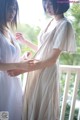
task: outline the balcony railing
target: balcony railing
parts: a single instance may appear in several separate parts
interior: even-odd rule
[[[69,89],[69,84],[71,80],[71,75],[74,74],[74,80],[75,78],[74,82],[73,91],[73,95],[70,97],[72,97],[71,101],[71,105],[70,109],[69,118],[68,120],[73,120],[75,107],[76,99],[78,88],[80,77],[80,66],[76,66],[64,65],[60,65],[60,74],[61,76],[64,72],[65,74],[65,81],[64,79],[65,83],[64,90],[62,103],[60,116],[60,120],[65,120],[65,114],[67,102],[68,93]],[[24,74],[23,80],[24,78],[23,82],[24,80],[23,86],[23,90],[24,88],[25,83],[26,81],[26,74]],[[79,113],[78,116],[79,118]],[[79,120],[80,120],[80,119],[76,119]]]
[[[69,88],[69,84],[71,79],[71,75],[74,74],[75,74],[74,78],[75,76],[74,80],[75,78],[74,82],[73,93],[71,103],[70,111],[69,115],[69,119],[67,120],[73,120],[75,107],[76,99],[78,88],[80,77],[80,66],[76,66],[64,65],[60,65],[60,76],[62,73],[66,73],[65,84],[63,98],[62,105],[61,109],[60,120],[64,120],[66,107],[67,99]],[[79,113],[78,116],[79,118]]]

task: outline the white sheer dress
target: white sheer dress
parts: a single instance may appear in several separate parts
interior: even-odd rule
[[[5,70],[4,72],[0,71],[0,72],[0,112],[3,111],[8,111],[9,113],[9,120],[21,120],[22,108],[22,90],[21,86],[20,81],[17,77],[10,77]],[[19,52],[20,52],[19,48],[14,39],[13,36],[11,36],[13,40],[14,45],[8,41],[8,40],[0,31],[0,62],[8,63],[11,62],[15,62],[19,60]]]
[[[38,70],[31,72],[28,73],[28,75],[25,90],[24,96],[23,111],[23,120],[59,120],[59,70],[58,61],[55,61],[57,62],[50,67],[46,67],[45,69]],[[43,31],[42,31],[39,38],[40,42],[40,47],[38,51],[34,57],[34,58],[43,61],[41,60],[45,60],[49,58],[53,52],[53,49],[60,49],[61,51],[74,52],[76,47],[74,35],[74,32],[71,23],[65,18],[62,19],[58,21],[54,21],[54,20],[46,27],[48,28]]]

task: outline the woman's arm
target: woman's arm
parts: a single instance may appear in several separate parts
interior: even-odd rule
[[[29,47],[34,51],[37,51],[38,49],[37,45],[36,45],[29,41],[25,39],[21,33],[16,33],[16,39],[24,44],[25,44]]]
[[[38,60],[28,61],[27,67],[28,66],[27,68],[26,65],[25,63],[24,65],[26,71],[27,69],[27,72],[32,71],[39,69],[41,69],[52,66],[54,63],[55,65],[55,63],[57,60],[61,52],[59,49],[54,49],[51,56],[47,59],[43,61],[36,61]]]
[[[14,63],[14,65],[16,69],[17,70],[12,70],[8,71],[8,74],[12,76],[15,76],[23,73],[32,71],[36,70],[41,69],[52,66],[54,63],[55,65],[56,59],[57,61],[59,54],[60,56],[61,51],[58,49],[54,49],[52,55],[50,56],[51,57],[43,61],[39,61],[34,59],[32,60],[27,60],[26,62],[26,60],[20,63]],[[19,70],[20,68],[24,70]]]
[[[7,73],[11,76],[17,76],[26,72],[26,70],[16,69],[12,69],[14,70],[8,70]]]
[[[14,63],[15,69],[19,69],[20,68],[24,70],[26,70],[26,72],[35,71],[33,70],[41,69],[52,66],[54,63],[55,65],[56,59],[57,61],[59,54],[60,56],[61,51],[58,49],[54,49],[52,54],[51,57],[50,57],[47,59],[43,61],[39,61],[34,59],[32,60],[27,60],[26,62],[26,60],[20,63]]]
[[[29,47],[34,51],[36,52],[38,49],[37,45],[36,45],[31,42],[27,40],[25,40],[24,43],[25,44]]]
[[[16,68],[13,63],[0,63],[0,71],[5,71],[9,70],[14,69]]]

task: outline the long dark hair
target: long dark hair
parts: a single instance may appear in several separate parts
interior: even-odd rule
[[[10,26],[12,27],[16,26],[17,28],[17,16],[19,12],[19,8],[18,5],[17,0],[0,0],[0,31],[3,32],[4,27],[8,27],[7,24],[8,20],[7,22],[7,17],[8,11],[7,13],[8,6],[13,5],[14,1],[16,4],[16,14],[13,20],[12,21],[11,23],[10,21]]]

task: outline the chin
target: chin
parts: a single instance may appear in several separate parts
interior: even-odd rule
[[[54,16],[56,14],[52,11],[48,11],[47,13],[52,16]]]
[[[11,18],[9,19],[8,20],[9,23],[13,21],[13,18]]]

